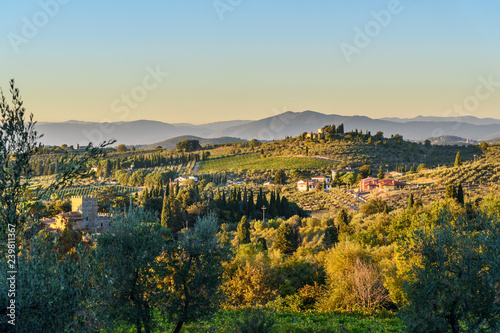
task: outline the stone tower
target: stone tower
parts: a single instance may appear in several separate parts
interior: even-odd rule
[[[85,225],[91,224],[96,222],[98,217],[98,202],[97,197],[93,196],[75,196],[71,198],[72,206],[72,212],[80,212]]]

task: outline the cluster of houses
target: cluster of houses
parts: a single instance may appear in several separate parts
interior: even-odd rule
[[[375,190],[383,190],[381,191],[402,189],[411,185],[394,179],[387,178],[381,179],[371,177],[360,180],[359,192],[371,192]],[[314,190],[318,184],[322,184],[323,190],[328,191],[333,188],[333,186],[330,180],[334,178],[337,173],[350,173],[355,171],[351,168],[332,170],[332,178],[324,176],[320,176],[312,177],[308,180],[300,180],[297,184],[298,191],[303,191]],[[399,177],[404,175],[399,172],[389,172],[385,173],[385,177]]]

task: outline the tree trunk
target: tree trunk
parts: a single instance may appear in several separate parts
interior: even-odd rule
[[[138,318],[136,321],[136,327],[137,333],[142,333],[142,329],[141,320]]]
[[[178,322],[173,333],[179,333],[182,327],[184,322],[182,321],[178,321]]]

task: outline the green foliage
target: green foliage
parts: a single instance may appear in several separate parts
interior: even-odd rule
[[[330,167],[334,162],[303,157],[273,157],[261,158],[257,153],[248,155],[215,159],[203,161],[200,167],[200,171],[205,173],[226,171],[249,170],[262,170],[297,169],[316,169],[324,167]]]
[[[250,243],[250,224],[246,216],[243,216],[241,220],[238,224],[237,231],[238,245],[246,244]]]
[[[245,308],[241,314],[239,319],[236,320],[236,327],[235,332],[240,333],[266,333],[270,332],[275,324],[274,318],[268,314],[262,309],[258,308]]]
[[[323,239],[323,244],[325,248],[329,248],[336,244],[339,241],[338,236],[338,231],[337,227],[333,226],[331,226],[325,229],[325,233]]]
[[[159,260],[160,264],[158,271],[159,276],[164,278],[161,284],[161,303],[160,307],[170,319],[177,323],[176,332],[180,329],[185,322],[195,321],[213,313],[218,308],[222,291],[220,287],[222,282],[223,269],[222,262],[228,259],[228,252],[226,248],[222,247],[217,238],[218,225],[216,215],[210,214],[197,219],[194,227],[185,231],[177,241],[173,241]]]
[[[140,208],[131,207],[127,214],[115,216],[111,222],[112,228],[108,231],[103,232],[96,240],[97,244],[96,260],[102,271],[103,279],[99,279],[95,289],[95,299],[101,301],[96,303],[98,312],[113,319],[113,323],[124,321],[136,326],[138,330],[142,327],[148,333],[153,327],[151,308],[155,304],[151,297],[151,293],[155,288],[154,272],[157,267],[155,259],[161,252],[166,239],[170,238],[170,231],[157,223],[155,216]]]
[[[84,302],[92,291],[92,281],[96,276],[96,272],[90,267],[91,261],[91,249],[87,244],[78,242],[71,248],[67,247],[68,243],[64,243],[64,236],[42,231],[30,239],[22,242],[25,247],[17,256],[18,263],[15,301],[16,307],[16,328],[18,332],[63,332],[71,329],[75,323],[77,315],[85,310]],[[0,303],[5,310],[8,306],[7,297],[9,286],[5,278],[9,277],[5,275],[0,284],[0,293],[3,297]],[[7,269],[7,257],[3,251],[0,260],[0,266],[5,273],[13,269]],[[6,323],[5,317],[0,324],[0,332],[10,332],[13,326]]]
[[[275,174],[275,184],[280,185],[286,184],[285,183],[285,175],[282,169],[279,169]]]
[[[292,254],[297,248],[297,234],[295,229],[288,223],[282,223],[279,227],[277,231],[276,237],[273,246],[273,248],[280,250],[283,254]]]
[[[429,169],[429,166],[425,163],[421,163],[423,164],[419,164],[417,168],[417,172],[421,172],[420,171]]]
[[[359,172],[362,176],[364,178],[371,176],[372,172],[371,166],[369,165],[364,165],[359,168]]]
[[[378,179],[384,179],[385,176],[383,170],[382,171],[382,166],[379,167],[378,176],[377,174]]]
[[[462,158],[459,150],[456,155],[454,166],[457,167],[462,166]]]
[[[380,199],[376,198],[377,199],[371,199],[369,200],[364,204],[360,207],[359,211],[364,214],[370,215],[385,212],[383,211],[387,209],[387,203],[384,201]]]
[[[383,279],[380,268],[375,261],[375,255],[372,249],[363,247],[354,243],[339,243],[329,251],[325,259],[325,269],[327,277],[327,291],[317,305],[322,311],[345,310],[349,311],[363,309],[371,311],[378,308],[382,308],[388,304],[389,298],[388,293],[383,284]]]
[[[413,192],[412,194],[411,192],[408,198],[408,209],[409,209],[413,208],[414,204]]]
[[[187,139],[176,144],[176,146],[177,150],[181,151],[190,152],[197,150],[201,148],[200,144],[198,140],[191,140]]]
[[[447,210],[442,210],[433,229],[422,228],[414,232],[412,237],[402,246],[402,262],[407,262],[410,266],[403,270],[406,278],[403,288],[407,302],[400,313],[410,332],[459,332],[463,329],[470,331],[499,331],[499,321],[498,286],[500,282],[500,245],[498,241],[500,234],[500,222],[497,215],[489,217],[481,212],[476,218],[453,214]]]

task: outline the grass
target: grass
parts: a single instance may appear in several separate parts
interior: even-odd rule
[[[213,159],[202,162],[200,169],[200,173],[209,173],[225,171],[252,170],[263,171],[283,169],[317,169],[325,167],[331,167],[335,162],[303,157],[282,157],[276,156],[272,157],[262,158],[260,154],[252,154],[241,156],[229,157],[217,159]]]
[[[361,333],[370,332],[374,333],[399,332],[403,331],[403,324],[397,316],[392,314],[380,315],[367,315],[356,313],[308,313],[286,312],[271,312],[270,315],[274,320],[275,324],[271,332],[308,332],[357,332]],[[183,326],[182,332],[221,332],[225,333],[234,332],[235,328],[236,319],[242,315],[242,310],[231,310],[229,311],[220,311],[210,318],[206,320],[195,323],[188,323]],[[169,332],[174,330],[174,324],[160,318],[157,318],[158,329],[153,332]],[[117,332],[130,333],[136,332],[135,328],[129,327],[117,331]]]

